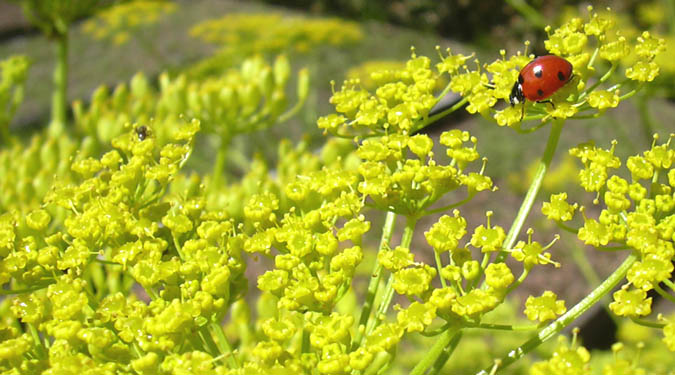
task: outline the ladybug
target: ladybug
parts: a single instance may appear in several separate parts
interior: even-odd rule
[[[518,76],[518,80],[514,85],[509,96],[509,100],[512,106],[523,103],[523,115],[524,113],[524,103],[526,99],[532,101],[541,102],[548,98],[570,81],[573,75],[573,67],[571,63],[563,58],[553,55],[547,55],[538,57],[523,67]]]

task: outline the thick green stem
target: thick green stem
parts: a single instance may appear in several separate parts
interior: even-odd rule
[[[224,171],[229,145],[229,138],[225,137],[221,137],[220,143],[218,149],[212,173],[211,192],[218,191],[220,187],[224,184],[223,177],[223,169]]]
[[[423,358],[417,364],[410,373],[410,375],[423,375],[427,369],[436,363],[437,360],[443,355],[446,350],[446,347],[450,347],[454,337],[460,332],[459,327],[455,326],[451,326],[439,336],[434,344]]]
[[[463,333],[460,329],[453,337],[450,342],[446,345],[428,373],[430,375],[434,375],[439,374],[442,369],[458,345],[462,338]]]
[[[359,320],[359,328],[353,344],[353,349],[359,346],[364,336],[365,329],[371,316],[371,312],[380,282],[382,274],[382,267],[376,256],[374,263],[364,303]],[[390,211],[386,215],[379,247],[377,251],[381,251],[389,246],[393,231],[396,219],[396,214]]]
[[[57,35],[55,40],[56,44],[56,64],[53,73],[53,84],[51,116],[51,122],[49,126],[49,132],[51,136],[59,136],[65,131],[66,121],[67,97],[68,63],[68,31]]]
[[[210,333],[213,338],[214,335],[216,339],[214,341],[218,348],[221,354],[226,355],[229,366],[232,369],[241,368],[226,337],[221,325],[216,323],[211,323],[208,327]]]
[[[541,187],[545,175],[550,166],[553,157],[555,153],[562,130],[564,126],[564,120],[558,119],[553,122],[551,130],[543,156],[537,168],[532,182],[515,219],[507,235],[503,244],[503,249],[507,250],[512,249],[528,215],[531,210],[537,195]],[[500,262],[504,260],[508,253],[502,250],[497,256],[495,262]]]
[[[625,276],[630,267],[637,261],[638,256],[633,253],[601,284],[581,301],[563,315],[543,329],[535,336],[517,348],[510,351],[508,355],[502,358],[498,369],[504,368],[522,357],[563,330],[591,307],[597,303],[613,289]],[[488,372],[481,372],[478,374],[484,374]],[[488,368],[484,371],[491,371]]]
[[[34,341],[37,354],[41,359],[47,358],[46,349],[42,340],[39,335],[39,333],[33,324],[27,322],[27,326]]]
[[[366,327],[366,335],[372,332],[384,318],[388,309],[394,294],[393,283],[394,285],[394,278],[392,273],[388,280],[379,305],[374,318]],[[401,241],[400,246],[409,249],[417,222],[418,218],[414,216],[408,216]]]

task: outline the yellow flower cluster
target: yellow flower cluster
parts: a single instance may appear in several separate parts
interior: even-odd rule
[[[276,53],[283,52],[308,52],[317,47],[324,45],[339,46],[356,42],[363,38],[363,34],[358,24],[338,19],[318,19],[285,16],[281,14],[269,13],[251,14],[239,13],[225,16],[218,19],[204,21],[191,29],[190,34],[194,37],[223,46],[233,51],[247,55],[258,52]]]
[[[134,30],[158,22],[159,18],[165,15],[176,11],[177,6],[174,2],[159,0],[136,0],[128,2],[124,2],[99,11],[91,18],[84,23],[82,27],[83,31],[91,35],[96,39],[111,39],[115,45],[120,45],[126,43],[131,36]]]

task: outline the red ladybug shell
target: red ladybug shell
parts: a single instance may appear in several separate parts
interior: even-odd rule
[[[532,101],[540,101],[545,100],[566,84],[572,77],[573,68],[571,63],[560,57],[553,55],[544,55],[536,58],[525,66],[519,73],[518,80],[514,85],[510,97],[510,101],[512,105],[519,103],[525,99]]]

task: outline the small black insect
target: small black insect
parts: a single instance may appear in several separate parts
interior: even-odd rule
[[[144,125],[137,127],[135,130],[137,134],[139,141],[142,141],[146,139],[149,135],[149,129],[145,126]]]

